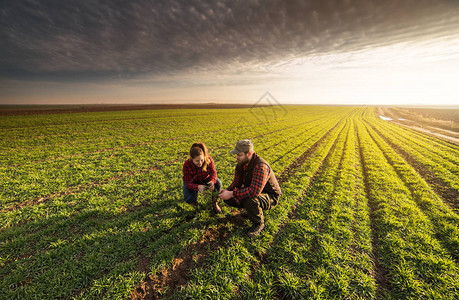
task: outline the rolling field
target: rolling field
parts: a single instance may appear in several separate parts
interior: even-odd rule
[[[441,140],[380,119],[375,108],[287,106],[231,109],[201,109],[120,111],[0,117],[0,228],[0,299],[278,299],[459,299],[459,146]],[[211,210],[210,193],[199,195],[199,206],[194,208],[184,202],[182,192],[182,166],[192,143],[200,141],[208,146],[225,189],[232,181],[236,160],[230,153],[238,139],[251,139],[257,152],[270,163],[280,183],[283,194],[277,207],[265,213],[266,226],[259,238],[251,239],[246,235],[250,222],[242,217],[239,211],[222,204],[223,215],[215,215]]]

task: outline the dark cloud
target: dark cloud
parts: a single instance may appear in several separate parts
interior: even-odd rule
[[[0,77],[22,79],[80,80],[124,78],[170,74],[179,71],[197,67],[278,61],[288,57],[353,50],[376,45],[395,43],[402,40],[423,38],[427,35],[447,34],[450,30],[457,30],[458,7],[455,1],[443,0],[283,0],[237,0],[206,1],[202,0],[134,1],[51,1],[0,1]]]

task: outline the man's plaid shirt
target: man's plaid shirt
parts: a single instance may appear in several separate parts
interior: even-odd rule
[[[186,160],[183,166],[183,180],[185,181],[186,185],[189,190],[198,190],[198,185],[208,183],[206,182],[212,181],[215,185],[217,181],[217,173],[213,159],[209,155],[210,162],[207,167],[207,171],[203,171],[201,167],[197,167],[190,159]]]
[[[267,182],[269,178],[270,173],[270,169],[267,165],[263,163],[259,163],[258,165],[254,166],[252,180],[250,186],[242,188],[242,186],[237,186],[239,179],[239,175],[237,171],[235,171],[234,179],[232,183],[227,190],[232,191],[235,198],[239,200],[256,197],[260,195]],[[244,172],[247,168],[247,164],[243,166]]]

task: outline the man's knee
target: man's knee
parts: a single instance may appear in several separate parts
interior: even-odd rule
[[[243,200],[243,207],[247,209],[251,208],[255,208],[260,206],[260,204],[257,198],[256,197],[254,198],[248,198]]]
[[[262,214],[262,208],[260,205],[260,203],[257,198],[248,198],[243,201],[243,207],[250,213],[255,214],[257,215]]]
[[[229,206],[238,208],[242,208],[242,204],[239,202],[234,198],[231,198],[227,200],[223,200],[225,204]]]

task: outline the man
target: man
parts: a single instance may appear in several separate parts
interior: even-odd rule
[[[232,183],[228,188],[221,191],[219,197],[229,206],[246,209],[248,217],[252,221],[253,225],[247,234],[251,237],[258,236],[264,227],[264,219],[263,210],[271,209],[276,206],[281,195],[281,190],[273,171],[269,164],[254,151],[253,144],[250,140],[239,140],[234,148],[230,153],[236,155],[237,164],[235,170],[234,178]]]

